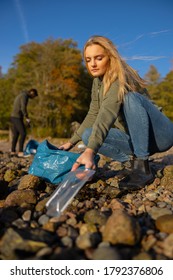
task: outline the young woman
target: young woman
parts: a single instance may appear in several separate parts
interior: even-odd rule
[[[61,149],[68,150],[73,147],[76,143],[82,139],[86,146],[85,151],[81,154],[76,163],[72,166],[72,171],[76,170],[82,163],[85,167],[95,169],[94,156],[97,152],[113,159],[117,161],[124,162],[132,159],[132,172],[124,179],[120,183],[120,187],[135,189],[140,188],[153,181],[154,177],[150,169],[148,160],[149,156],[157,152],[162,152],[168,150],[173,144],[173,124],[150,100],[145,87],[145,82],[137,73],[137,72],[124,61],[119,54],[115,46],[108,38],[101,36],[93,36],[85,43],[83,55],[88,72],[94,77],[93,82],[90,108],[84,120],[79,128],[69,142],[59,147]]]

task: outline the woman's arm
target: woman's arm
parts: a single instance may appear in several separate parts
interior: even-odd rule
[[[92,133],[90,137],[88,142],[87,147],[90,148],[96,153],[103,143],[111,127],[113,127],[118,116],[119,116],[120,110],[122,104],[123,103],[118,100],[118,83],[114,82],[107,93],[103,98],[101,102],[100,108],[95,121],[93,125]]]
[[[99,103],[98,99],[97,84],[97,79],[94,79],[92,87],[91,98],[91,100],[89,110],[85,118],[79,128],[74,134],[69,141],[74,145],[81,140],[81,137],[86,128],[88,128],[92,127],[96,119],[97,115],[99,111]]]

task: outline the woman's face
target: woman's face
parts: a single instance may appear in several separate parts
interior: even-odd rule
[[[90,74],[94,77],[103,77],[109,65],[109,58],[104,48],[97,44],[93,44],[93,45],[86,47],[85,52],[85,60],[87,68]]]

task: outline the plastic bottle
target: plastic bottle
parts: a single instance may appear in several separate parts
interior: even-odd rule
[[[84,170],[80,170],[72,171],[67,174],[64,179],[58,186],[55,190],[46,204],[47,209],[47,213],[45,213],[49,216],[60,216],[61,214],[66,208],[70,203],[74,197],[79,191],[86,182],[92,178],[95,172],[95,171],[90,169],[86,169]]]

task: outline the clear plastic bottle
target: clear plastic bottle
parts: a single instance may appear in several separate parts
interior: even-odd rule
[[[47,210],[47,215],[52,217],[55,216],[60,216],[61,214],[66,208],[70,203],[74,197],[79,191],[86,182],[92,178],[95,172],[95,171],[90,169],[86,169],[84,170],[80,170],[72,171],[67,174],[64,179],[58,186],[55,190],[46,204]]]

